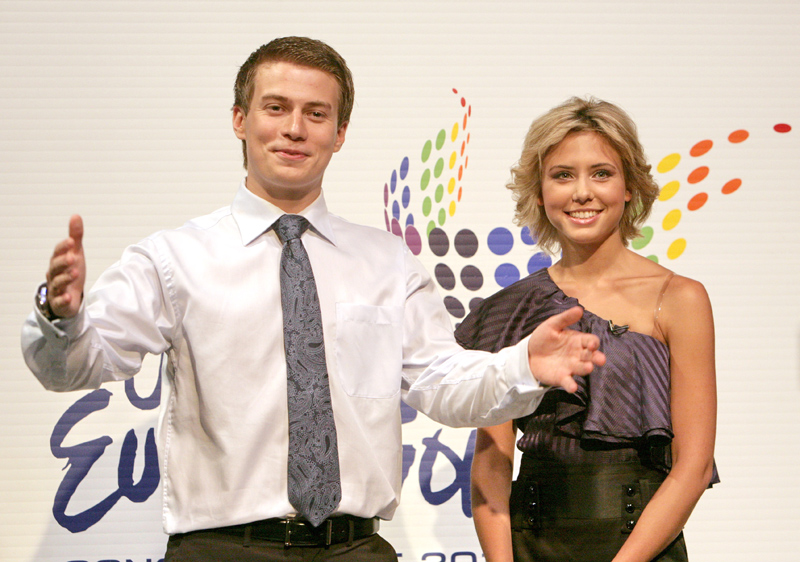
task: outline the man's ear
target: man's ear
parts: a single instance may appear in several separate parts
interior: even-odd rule
[[[232,113],[232,122],[234,133],[238,139],[245,140],[246,136],[245,119],[246,115],[243,109],[238,106],[234,106]]]
[[[334,152],[338,152],[341,148],[344,143],[346,131],[350,122],[346,122],[341,125],[337,131],[336,140],[334,147]]]

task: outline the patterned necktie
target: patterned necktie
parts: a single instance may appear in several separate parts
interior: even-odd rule
[[[289,426],[288,493],[292,506],[316,527],[335,510],[341,500],[341,489],[336,431],[331,404],[319,301],[309,258],[299,236],[310,226],[304,217],[285,214],[278,219],[277,233],[283,243],[280,277],[287,373]]]

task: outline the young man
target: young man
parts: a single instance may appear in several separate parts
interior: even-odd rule
[[[567,330],[582,314],[578,308],[553,319],[516,347],[493,354],[465,351],[455,344],[449,319],[430,278],[397,236],[349,223],[327,211],[322,191],[323,174],[333,154],[343,146],[353,102],[353,82],[344,60],[326,44],[305,38],[289,37],[274,40],[255,51],[241,68],[236,81],[232,128],[243,144],[247,175],[230,207],[191,221],[177,230],[157,233],[126,250],[119,262],[104,273],[84,299],[85,266],[81,217],[71,217],[68,238],[57,245],[35,310],[23,329],[23,349],[28,365],[47,389],[62,391],[89,388],[135,375],[145,353],[168,354],[158,438],[164,491],[163,522],[169,537],[167,560],[282,560],[289,556],[397,559],[393,548],[376,534],[378,519],[390,519],[398,505],[401,482],[401,399],[439,422],[455,426],[496,424],[532,412],[546,384],[574,388],[573,375],[584,375],[604,360],[595,337]],[[302,438],[324,459],[305,459],[298,465],[289,426],[325,426],[331,432]],[[309,280],[284,280],[301,269],[305,254],[312,267],[317,296],[303,292]],[[310,389],[323,399],[297,414],[297,405],[313,399],[293,393]],[[306,377],[321,364],[323,379],[292,379],[298,367]],[[299,242],[287,233],[284,220],[301,225]],[[312,417],[333,406],[331,424]],[[314,471],[325,479],[322,485],[302,483]],[[284,263],[287,247],[301,258]],[[297,347],[310,354],[297,359]]]

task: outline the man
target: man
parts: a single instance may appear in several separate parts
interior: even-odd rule
[[[344,60],[326,44],[306,38],[286,37],[261,46],[243,65],[236,79],[233,130],[242,142],[247,175],[230,207],[191,221],[177,230],[157,233],[126,250],[120,261],[104,273],[84,299],[85,264],[80,216],[70,218],[69,237],[56,246],[35,310],[23,329],[23,349],[28,365],[46,388],[61,391],[89,388],[135,375],[145,353],[167,354],[158,438],[164,492],[163,521],[169,540],[166,560],[282,560],[289,556],[397,560],[393,548],[376,534],[378,519],[391,519],[398,503],[401,483],[401,399],[436,420],[453,426],[494,424],[532,412],[546,384],[575,388],[574,375],[584,375],[604,360],[595,337],[565,329],[581,317],[577,308],[544,325],[521,344],[494,354],[461,350],[453,340],[449,319],[429,276],[397,236],[349,223],[327,212],[321,182],[331,156],[343,146],[353,102],[353,82]],[[310,261],[316,293],[308,293],[309,277],[293,277]],[[307,432],[297,447],[295,428],[324,431],[322,436]],[[310,389],[313,396],[294,394]]]

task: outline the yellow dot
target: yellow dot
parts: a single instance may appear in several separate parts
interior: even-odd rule
[[[449,207],[449,212],[450,216],[454,216],[456,209],[456,203],[455,201],[451,201]]]
[[[673,169],[677,166],[681,159],[680,154],[674,153],[667,156],[660,161],[657,167],[657,171],[660,173],[665,173]]]
[[[456,181],[455,178],[451,178],[448,183],[448,193],[452,194],[454,191],[456,185]]]
[[[458,137],[459,129],[459,123],[455,122],[452,129],[451,136],[451,141],[455,142],[456,138]]]
[[[449,162],[449,168],[452,169],[454,168],[457,158],[457,154],[454,150],[451,155]]]
[[[672,242],[669,247],[667,251],[667,257],[670,259],[676,259],[682,255],[686,248],[687,243],[685,239],[680,238]]]
[[[662,222],[662,226],[664,230],[670,230],[677,226],[681,218],[681,211],[677,209],[672,209],[664,218]]]
[[[661,201],[666,201],[676,195],[680,188],[680,182],[674,180],[674,181],[669,182],[661,188],[658,199]]]

